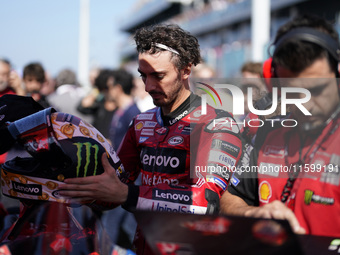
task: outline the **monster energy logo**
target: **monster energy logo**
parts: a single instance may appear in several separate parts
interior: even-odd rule
[[[99,146],[96,144],[92,144],[88,142],[84,142],[86,143],[72,143],[77,146],[77,161],[78,159],[76,171],[77,177],[79,177],[80,170],[82,166],[83,158],[82,154],[83,150],[84,147],[85,151],[85,158],[84,175],[82,175],[86,178],[89,167],[91,160],[91,154],[95,155],[93,160],[94,164],[93,175],[96,175],[96,173],[98,165],[98,158]],[[94,150],[94,153],[91,153],[92,150]]]
[[[311,190],[305,190],[305,194],[304,201],[306,205],[310,205],[311,203],[312,202],[327,205],[333,205],[334,203],[334,198],[322,197],[319,195],[313,194],[315,193]]]

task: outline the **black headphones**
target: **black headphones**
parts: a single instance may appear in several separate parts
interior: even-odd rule
[[[265,63],[263,66],[263,75],[265,78],[266,85],[269,91],[271,86],[270,82],[270,78],[276,78],[275,67],[272,60],[275,56],[276,52],[288,41],[294,39],[313,43],[319,46],[328,51],[331,57],[338,63],[340,60],[340,45],[338,40],[336,40],[328,34],[326,34],[320,31],[310,27],[298,27],[291,30],[285,34],[277,41],[272,44],[275,48],[271,58],[265,61]],[[258,109],[266,109],[262,107],[268,107],[271,103],[271,99],[268,97],[261,100],[264,102],[257,102]],[[337,69],[336,75],[338,79],[340,76],[338,68]],[[339,93],[340,91],[340,83],[339,85]]]
[[[340,57],[340,45],[338,40],[336,40],[331,36],[313,28],[307,27],[299,27],[291,30],[281,37],[278,41],[274,42],[275,49],[273,55],[273,59],[277,51],[288,41],[293,39],[312,43],[318,45],[327,51],[337,64],[339,63]],[[269,107],[271,102],[271,97],[267,97],[261,98],[259,102],[256,102],[257,106],[262,107]],[[338,106],[336,110],[324,124],[320,127],[317,127],[323,129],[328,123],[338,115],[340,110],[340,106]],[[304,127],[303,127],[305,131],[310,131],[314,129],[309,123],[305,123]],[[271,76],[276,78],[275,68],[271,62]],[[336,67],[337,72],[335,73],[338,79],[340,76],[338,67]],[[340,84],[338,84],[339,88],[340,93]]]
[[[298,27],[300,28],[295,28],[291,30],[280,38],[277,42],[274,43],[275,47],[274,53],[273,56],[275,56],[275,52],[276,52],[281,48],[283,44],[289,40],[294,39],[314,43],[327,50],[334,59],[338,62],[339,62],[340,56],[340,46],[338,41],[333,38],[329,35],[322,32],[313,28],[307,27]]]
[[[338,63],[340,59],[340,45],[338,40],[336,40],[328,34],[322,32],[313,28],[309,27],[299,27],[291,30],[281,37],[278,41],[274,42],[275,49],[273,55],[273,59],[275,55],[286,42],[293,39],[312,43],[318,45],[322,48],[326,50],[334,60]],[[273,73],[273,77],[275,77],[275,69],[273,65],[272,67]],[[337,77],[340,77],[338,68],[338,72],[336,74]]]

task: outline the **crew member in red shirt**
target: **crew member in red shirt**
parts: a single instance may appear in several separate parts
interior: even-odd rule
[[[330,236],[340,236],[340,169],[340,151],[339,84],[338,80],[339,76],[338,65],[340,51],[339,42],[339,36],[333,27],[323,19],[312,16],[302,16],[296,18],[284,25],[278,30],[274,43],[275,48],[272,63],[272,74],[276,81],[276,86],[307,89],[310,93],[310,99],[299,107],[289,104],[291,115],[287,118],[296,120],[297,125],[289,127],[281,126],[266,133],[258,133],[258,136],[266,136],[259,139],[264,143],[255,145],[259,149],[257,162],[249,162],[249,166],[258,165],[257,172],[244,168],[234,174],[228,187],[228,192],[224,193],[221,202],[222,212],[232,214],[288,220],[296,233]],[[288,100],[300,100],[307,96],[303,93],[289,93]],[[303,113],[303,106],[311,115]],[[253,155],[257,154],[252,150]]]

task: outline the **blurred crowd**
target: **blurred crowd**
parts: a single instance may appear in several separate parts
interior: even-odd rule
[[[13,69],[11,62],[3,57],[0,61],[0,95],[13,94],[31,97],[45,108],[52,107],[58,111],[74,115],[91,124],[112,144],[113,148],[117,150],[125,134],[132,119],[138,114],[155,107],[151,96],[145,91],[143,80],[124,69],[94,68],[89,71],[89,79],[90,87],[84,87],[78,82],[76,73],[70,69],[63,69],[54,78],[50,75],[42,64],[37,62],[28,63],[23,69],[22,75]],[[135,230],[137,225],[132,214],[118,207],[113,210],[103,212],[101,216],[102,222],[112,241],[126,248],[131,247]],[[262,74],[262,63],[247,62],[242,67],[240,74],[244,79],[240,87],[246,94],[249,87],[253,88],[253,100],[257,100],[266,89]],[[215,70],[205,63],[201,63],[192,69],[192,91],[196,91],[194,81],[200,81],[212,84],[213,80],[216,76]],[[0,155],[0,164],[19,155],[24,156],[29,154],[17,145],[7,153]],[[1,201],[5,207],[4,209],[14,215],[18,213],[19,201],[2,196]],[[249,111],[245,102],[246,115]],[[15,215],[12,220],[15,221]]]
[[[116,151],[125,134],[132,119],[139,113],[150,109],[154,107],[152,99],[150,95],[144,91],[144,85],[139,76],[135,77],[129,72],[123,69],[94,68],[90,71],[89,76],[90,88],[86,88],[78,82],[76,73],[70,69],[63,69],[55,77],[51,77],[45,68],[41,63],[35,62],[29,63],[24,67],[22,75],[13,69],[11,62],[6,58],[0,59],[0,96],[8,94],[12,94],[31,97],[37,102],[45,108],[52,107],[57,111],[67,113],[78,117],[95,127],[112,145]],[[105,212],[102,216],[104,226],[112,226],[106,229],[113,243],[120,243],[127,248],[132,241],[136,226],[136,223],[132,215],[120,207],[113,210]],[[28,156],[28,153],[20,146],[16,143],[11,150],[4,154],[0,155],[0,164],[12,159],[17,156]],[[19,211],[19,200],[12,199],[2,196],[1,201],[5,207],[4,210],[13,214],[13,221],[16,220],[15,216]]]

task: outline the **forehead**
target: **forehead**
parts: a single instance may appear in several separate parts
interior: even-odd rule
[[[328,62],[326,58],[320,58],[313,62],[314,63],[299,73],[295,73],[288,69],[284,68],[278,65],[275,70],[279,80],[281,86],[296,87],[310,88],[321,84],[325,84],[335,80],[336,75],[334,73],[331,69]]]
[[[150,54],[146,52],[144,53],[140,53],[138,56],[139,71],[146,73],[153,72],[161,72],[159,71],[165,72],[163,71],[169,72],[175,70],[176,70],[176,68],[171,59],[171,53],[167,51],[162,51],[154,54]]]
[[[324,87],[330,85],[330,86],[334,86],[334,89],[337,85],[336,80],[333,76],[333,78],[279,78],[277,83],[279,84],[282,89],[282,87],[301,88],[307,89],[309,90]]]
[[[324,57],[314,61],[311,65],[307,67],[299,73],[295,73],[290,70],[279,65],[275,68],[276,73],[278,77],[283,78],[327,78],[334,77],[335,75],[332,71],[330,66],[326,57]]]
[[[37,79],[38,78],[34,75],[25,75],[24,78],[24,80],[36,81]]]
[[[9,71],[10,70],[10,66],[9,65],[5,63],[0,61],[0,70],[3,71]]]

